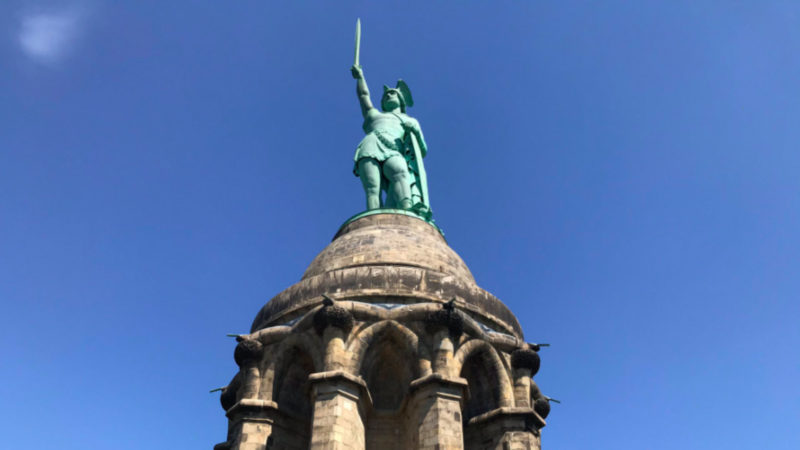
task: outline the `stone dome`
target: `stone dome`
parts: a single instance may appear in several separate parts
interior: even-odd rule
[[[538,345],[526,343],[517,319],[499,299],[477,286],[467,266],[447,244],[437,227],[403,210],[378,210],[359,214],[344,224],[334,238],[311,263],[301,279],[271,299],[257,314],[249,334],[239,335],[233,357],[240,369],[223,390],[220,400],[229,420],[227,440],[215,446],[215,450],[262,449],[266,447],[324,449],[333,442],[344,448],[397,450],[442,448],[470,450],[512,448],[541,449],[540,435],[550,402],[532,379],[539,369]]]
[[[477,286],[471,272],[456,252],[451,249],[438,229],[433,225],[415,216],[394,212],[367,214],[356,218],[342,226],[331,243],[314,258],[299,282],[278,294],[263,307],[253,322],[252,331],[289,323],[320,303],[325,294],[337,300],[348,300],[374,304],[394,305],[424,302],[447,302],[454,298],[458,306],[492,331],[514,336],[522,340],[522,330],[516,318],[502,302],[491,294]]]
[[[475,281],[470,271],[458,254],[450,248],[442,235],[436,228],[425,222],[412,216],[397,214],[377,214],[363,217],[346,224],[341,228],[332,241],[311,263],[301,279],[306,279],[329,271],[360,266],[378,266],[382,265],[415,267],[439,272],[457,277],[471,283]]]

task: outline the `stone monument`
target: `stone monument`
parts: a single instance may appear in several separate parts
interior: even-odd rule
[[[403,113],[413,103],[407,86],[401,80],[395,89],[384,88],[381,113],[372,107],[358,58],[360,23],[356,40],[356,61],[353,67],[367,135],[356,151],[355,166],[367,194],[367,210],[343,223],[330,244],[312,260],[300,281],[273,297],[257,314],[249,334],[236,336],[234,359],[240,370],[222,391],[220,400],[228,420],[227,439],[214,450],[321,449],[439,450],[540,449],[540,434],[549,411],[549,402],[532,379],[539,369],[539,345],[525,342],[519,321],[501,301],[478,286],[464,261],[448,246],[440,230],[432,222],[422,159],[427,149],[417,122]],[[386,191],[387,201],[380,200],[381,190]]]

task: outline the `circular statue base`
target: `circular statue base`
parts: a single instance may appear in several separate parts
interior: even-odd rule
[[[343,229],[349,224],[361,218],[379,214],[395,214],[414,217],[431,225],[444,237],[444,233],[441,228],[437,226],[432,218],[427,218],[423,215],[418,214],[413,211],[409,210],[390,208],[378,208],[371,210],[367,210],[352,216],[345,221],[337,232],[336,236],[340,235]]]

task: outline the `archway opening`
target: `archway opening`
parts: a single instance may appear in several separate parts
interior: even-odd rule
[[[404,413],[407,402],[410,383],[419,376],[417,368],[417,356],[403,337],[401,332],[391,327],[387,328],[373,339],[366,351],[361,366],[360,374],[366,382],[372,398],[373,407],[365,422],[366,450],[405,450],[409,448],[408,441],[409,436],[408,419]]]
[[[484,350],[473,353],[464,363],[459,376],[467,380],[468,386],[468,395],[465,402],[463,417],[465,424],[472,418],[499,407],[500,397],[500,383],[497,372],[494,368],[494,362],[489,353]]]
[[[313,361],[309,354],[298,347],[291,347],[282,355],[276,368],[276,375],[273,386],[273,400],[277,403],[279,410],[283,412],[282,419],[275,423],[270,441],[275,444],[279,443],[285,446],[280,448],[308,448],[310,441],[310,433],[313,409],[310,397],[310,390],[309,375],[315,372]]]

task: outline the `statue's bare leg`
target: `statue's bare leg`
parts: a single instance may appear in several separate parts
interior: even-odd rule
[[[412,205],[410,187],[410,177],[406,160],[401,156],[397,155],[391,157],[384,161],[383,166],[384,175],[389,181],[389,195],[392,195],[396,206],[410,211]]]
[[[367,204],[367,210],[377,209],[381,207],[380,195],[381,173],[380,164],[375,159],[369,158],[363,158],[358,161],[358,173],[366,194]]]

